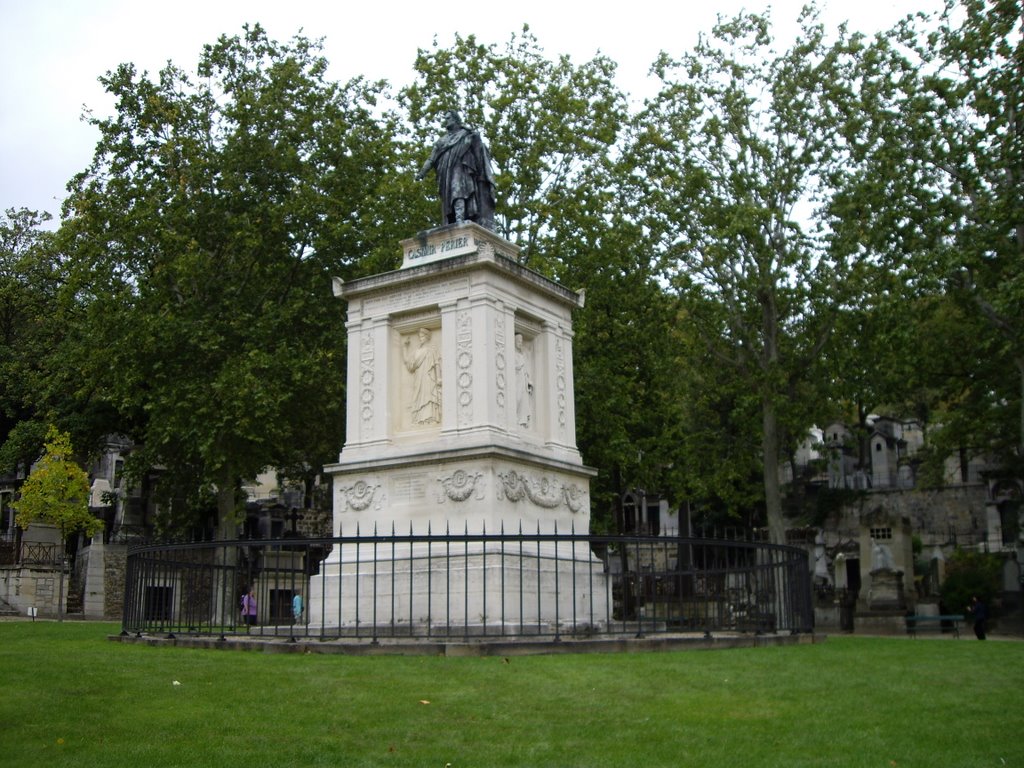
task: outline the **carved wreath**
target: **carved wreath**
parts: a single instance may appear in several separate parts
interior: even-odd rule
[[[457,470],[450,476],[437,478],[444,491],[444,495],[449,499],[456,502],[463,502],[473,494],[482,475],[481,473],[468,473],[463,470]],[[443,502],[444,498],[439,498],[439,502]]]
[[[565,497],[565,501],[571,512],[576,513],[580,511],[585,501],[585,493],[582,488],[574,484],[570,486],[563,486],[563,490]]]
[[[375,492],[381,486],[377,485],[372,485],[360,479],[353,485],[342,489],[345,494],[348,505],[355,511],[364,511],[372,504]]]

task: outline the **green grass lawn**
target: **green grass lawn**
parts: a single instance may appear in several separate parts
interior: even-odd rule
[[[120,628],[111,623],[0,622],[0,766],[245,766],[400,766],[468,768],[475,766],[787,766],[869,766],[873,767],[1024,766],[1024,643],[967,640],[833,637],[823,644],[715,651],[469,658],[270,654],[117,644],[105,639]]]

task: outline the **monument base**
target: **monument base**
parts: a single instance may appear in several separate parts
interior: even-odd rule
[[[347,536],[377,534],[535,534],[586,534],[589,530],[589,481],[594,472],[579,465],[530,457],[519,451],[492,447],[477,449],[441,451],[367,462],[341,463],[324,468],[331,474],[334,493],[334,536]]]
[[[870,586],[868,594],[867,605],[868,610],[873,611],[889,610],[898,611],[905,611],[907,607],[903,586],[903,572],[884,568],[875,570],[870,573]]]
[[[855,633],[869,635],[873,634],[882,635],[906,635],[906,617],[904,613],[893,611],[858,611],[854,617]]]
[[[580,627],[599,625],[611,616],[610,591],[601,561],[591,558],[589,550],[573,560],[570,553],[545,543],[436,543],[428,544],[359,544],[341,552],[341,560],[325,561],[322,575],[311,580],[309,602],[311,628],[351,629],[365,635],[372,627],[387,627],[388,634],[401,634],[403,628],[429,627],[438,634],[548,634],[550,627]]]
[[[591,480],[597,472],[584,466],[576,445],[572,351],[572,312],[583,304],[580,296],[520,264],[518,247],[482,226],[466,223],[435,228],[404,241],[402,269],[335,284],[336,294],[347,301],[347,440],[336,464],[324,467],[332,479],[334,549],[311,582],[310,619],[335,628],[422,626],[444,628],[577,625],[608,614],[609,591],[602,561],[568,535],[589,533]]]

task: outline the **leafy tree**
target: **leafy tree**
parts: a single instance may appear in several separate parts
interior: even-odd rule
[[[40,454],[49,423],[70,431],[77,445],[90,446],[102,427],[102,414],[80,388],[77,373],[59,362],[69,327],[75,322],[75,306],[62,300],[62,290],[66,282],[66,260],[60,252],[58,237],[44,227],[50,216],[22,209],[8,211],[0,220],[0,469],[10,472],[21,466],[25,471]]]
[[[998,555],[962,550],[956,550],[946,564],[945,577],[940,589],[942,602],[946,611],[959,612],[965,611],[974,596],[989,606],[999,593],[1002,570],[1002,560]]]
[[[943,360],[954,375],[910,385],[918,391],[931,390],[927,405],[932,421],[943,426],[932,434],[932,453],[937,462],[953,451],[997,456],[1009,467],[1018,467],[1024,451],[1024,291],[1024,194],[1021,182],[1024,174],[1024,40],[1019,2],[995,0],[949,0],[937,26],[924,35],[910,19],[893,33],[903,76],[887,81],[884,111],[851,146],[858,162],[851,167],[848,205],[856,208],[858,233],[867,248],[884,255],[903,286],[898,294],[911,304],[924,300],[949,320],[942,325],[924,324],[895,349],[927,376]],[[925,332],[939,339],[931,345]]]
[[[590,169],[598,166],[615,145],[625,117],[625,98],[613,83],[615,64],[603,55],[577,66],[565,55],[553,59],[546,56],[526,26],[520,35],[514,35],[504,47],[480,44],[474,36],[456,36],[453,45],[444,49],[435,41],[431,50],[420,50],[415,65],[417,80],[400,93],[414,127],[415,140],[427,148],[439,132],[443,113],[457,108],[467,122],[483,131],[497,167],[496,224],[499,234],[523,248],[523,261],[549,275],[561,240],[570,236],[578,210],[578,196]],[[440,220],[432,212],[431,226]]]
[[[762,523],[764,510],[764,487],[758,433],[748,427],[758,420],[759,402],[757,396],[745,382],[733,376],[722,375],[721,363],[700,335],[691,328],[678,366],[675,381],[675,392],[683,407],[682,417],[676,429],[676,461],[685,472],[684,483],[687,498],[693,500],[692,511],[707,523],[720,524],[738,520],[751,527]],[[679,324],[687,327],[688,315],[681,313]]]
[[[54,525],[60,532],[63,541],[73,534],[80,532],[90,536],[100,530],[103,523],[89,511],[88,506],[90,488],[87,473],[74,462],[70,436],[51,426],[47,433],[44,453],[41,459],[36,463],[21,489],[19,499],[11,504],[16,512],[16,522],[23,530],[36,521]]]
[[[15,523],[24,530],[37,521],[55,526],[60,534],[62,547],[66,549],[69,538],[79,532],[89,537],[102,529],[103,521],[91,514],[88,505],[90,488],[87,473],[74,462],[70,436],[50,426],[47,433],[44,452],[21,487],[19,498],[11,504],[16,513]],[[61,562],[58,596],[64,596],[64,566]],[[60,604],[57,612],[63,616]]]
[[[832,343],[825,348],[823,362],[831,390],[831,412],[827,421],[840,420],[851,426],[859,445],[859,466],[869,468],[868,442],[872,429],[871,415],[917,420],[926,434],[926,448],[914,457],[919,466],[918,482],[927,485],[940,484],[946,458],[959,447],[947,443],[960,431],[935,427],[939,420],[949,425],[951,416],[958,422],[973,412],[964,396],[973,387],[979,366],[986,365],[979,357],[977,340],[985,335],[973,316],[958,303],[943,293],[916,293],[886,279],[885,287],[866,296],[861,306],[850,308],[838,316]]]
[[[643,127],[630,151],[634,154],[641,215],[656,247],[670,265],[669,276],[706,351],[702,358],[712,361],[716,386],[743,397],[723,398],[722,405],[732,402],[730,419],[759,446],[768,527],[773,542],[785,537],[778,467],[787,447],[797,444],[822,413],[815,408],[825,401],[818,362],[841,311],[856,301],[870,266],[850,243],[835,236],[833,220],[838,214],[828,206],[837,192],[832,182],[850,155],[840,137],[847,120],[860,119],[857,77],[870,48],[862,37],[840,28],[832,43],[810,9],[801,17],[802,31],[789,51],[775,54],[767,17],[747,14],[718,25],[679,61],[662,54],[654,66],[663,88],[640,117]]]
[[[341,312],[331,296],[331,275],[350,277],[394,258],[385,223],[403,195],[381,191],[398,161],[394,117],[376,108],[385,86],[354,80],[344,85],[327,82],[318,43],[299,36],[286,45],[271,41],[257,24],[203,49],[195,79],[170,63],[155,80],[126,63],[100,80],[118,104],[113,117],[91,119],[101,136],[91,166],[72,181],[60,238],[73,264],[70,289],[84,311],[65,361],[83,372],[82,383],[117,410],[124,431],[140,445],[128,472],[161,466],[160,492],[179,509],[196,509],[215,491],[221,536],[234,534],[239,478],[252,477],[266,466],[319,467],[343,442],[344,331]]]
[[[504,46],[482,44],[474,37],[456,37],[452,46],[421,50],[416,62],[417,80],[400,93],[414,127],[414,140],[427,147],[435,140],[443,113],[455,107],[485,134],[497,167],[497,222],[499,234],[521,246],[523,262],[570,287],[585,290],[585,305],[575,316],[574,363],[578,442],[585,461],[601,470],[592,488],[595,527],[609,526],[616,501],[626,489],[668,490],[673,479],[666,427],[678,404],[671,389],[674,339],[669,332],[674,302],[657,283],[657,268],[649,252],[640,247],[642,231],[630,218],[621,190],[621,169],[615,161],[618,143],[628,123],[626,99],[612,81],[616,66],[603,55],[577,65],[566,56],[548,57],[526,27]],[[431,208],[427,226],[439,221]]]
[[[956,292],[964,294],[996,334],[988,353],[1017,372],[1017,391],[1003,389],[986,404],[996,411],[1015,404],[1019,418],[1013,442],[1015,464],[1024,458],[1024,19],[1019,2],[1000,0],[948,0],[944,26],[932,39],[929,61],[941,63],[941,69],[926,78],[938,119],[934,123],[935,139],[927,143],[945,183],[935,202],[948,212],[945,231],[936,251]],[[999,370],[993,378],[986,377],[984,387],[996,387],[1005,374]],[[999,447],[1000,433],[985,429]],[[985,398],[984,389],[978,388],[974,394]],[[953,27],[953,20],[962,16],[963,22]],[[1014,455],[1004,449],[1003,456]]]
[[[679,499],[684,491],[679,478],[678,443],[684,401],[680,398],[678,368],[682,344],[672,325],[677,303],[656,281],[656,272],[645,251],[636,247],[640,236],[635,225],[612,214],[613,225],[602,231],[596,229],[595,247],[583,246],[563,263],[562,279],[570,285],[586,287],[584,308],[576,312],[574,361],[578,442],[585,461],[601,470],[591,489],[596,525],[610,523],[609,514],[625,491],[641,489]]]
[[[42,325],[52,306],[51,270],[43,251],[47,235],[41,228],[49,216],[24,209],[17,210],[9,209],[0,221],[0,435],[3,439],[0,457],[5,470],[12,471],[20,464],[27,468],[37,455],[46,432],[37,421],[33,393],[38,391]]]

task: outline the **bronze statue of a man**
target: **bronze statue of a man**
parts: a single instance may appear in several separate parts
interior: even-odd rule
[[[489,150],[483,142],[478,131],[463,125],[458,113],[450,110],[445,116],[446,135],[436,144],[430,156],[417,174],[416,179],[422,179],[432,167],[435,171],[442,208],[442,224],[457,224],[472,221],[489,229],[494,230],[494,178]]]

